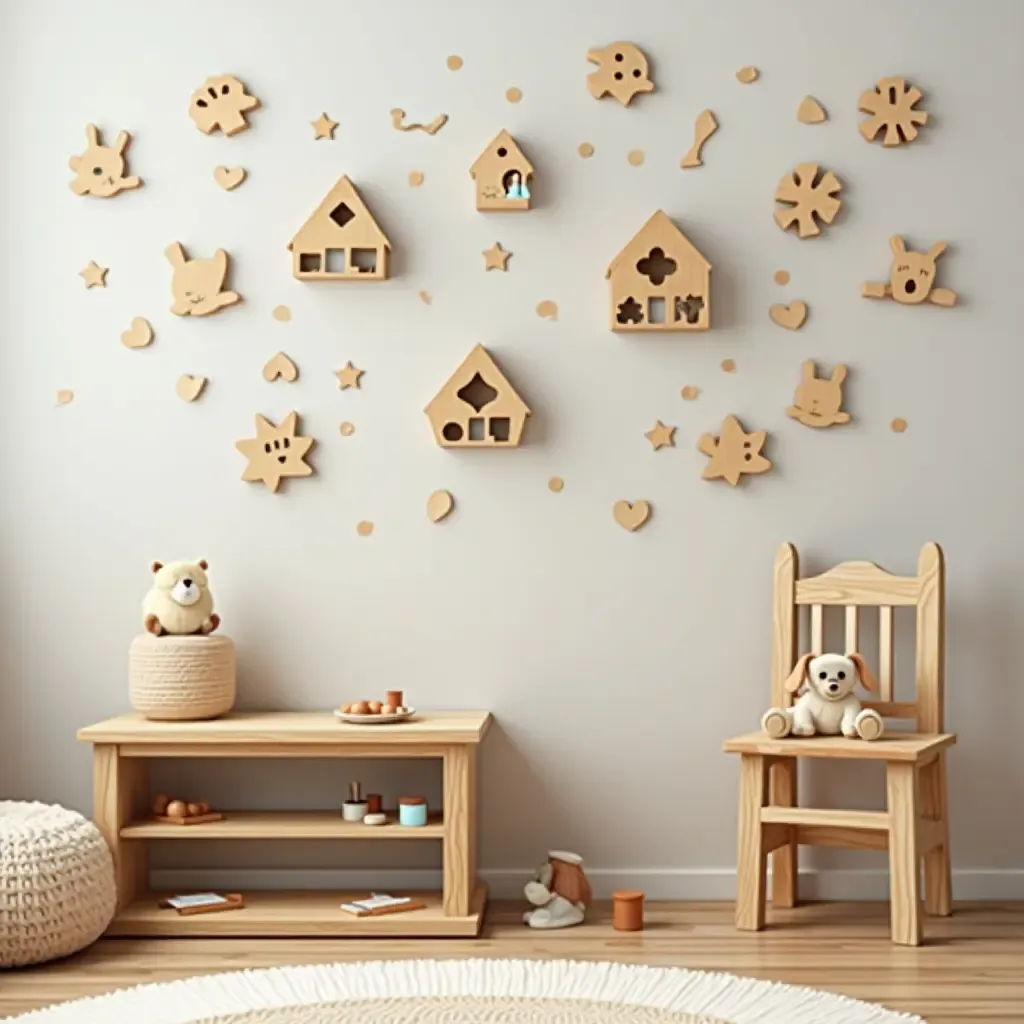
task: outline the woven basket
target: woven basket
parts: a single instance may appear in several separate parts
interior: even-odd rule
[[[236,697],[235,646],[229,636],[156,636],[145,634],[136,637],[130,645],[130,699],[133,709],[148,719],[184,721],[214,718],[231,710]]]
[[[67,956],[88,946],[103,933],[113,916],[117,904],[113,858],[98,829],[76,812],[54,805],[0,801],[0,967],[24,966]]]

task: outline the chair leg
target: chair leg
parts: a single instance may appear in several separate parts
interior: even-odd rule
[[[887,793],[890,822],[889,840],[891,925],[892,942],[915,947],[921,943],[921,907],[920,862],[917,834],[918,806],[916,791],[916,766],[910,763],[888,762],[887,767]]]
[[[777,849],[772,855],[772,903],[774,907],[791,908],[796,906],[799,898],[798,847],[794,828],[790,827],[791,838],[788,844]],[[781,758],[772,765],[770,772],[770,804],[778,806],[797,807],[797,758]]]
[[[922,802],[922,814],[925,819],[940,822],[942,843],[924,854],[924,875],[925,909],[928,914],[938,916],[951,916],[951,866],[949,846],[948,805],[946,778],[946,760],[944,751],[930,764],[921,769],[919,782]]]
[[[765,911],[767,858],[765,854],[761,810],[767,799],[767,775],[764,757],[757,754],[742,754],[741,759],[741,776],[738,824],[737,891],[735,924],[739,930],[758,931],[764,927]]]

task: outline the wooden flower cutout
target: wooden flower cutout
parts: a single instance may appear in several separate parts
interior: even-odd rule
[[[926,124],[929,115],[925,112],[914,108],[922,97],[921,91],[900,77],[889,77],[878,80],[874,89],[870,89],[861,94],[858,106],[859,111],[872,115],[859,124],[860,133],[867,141],[872,142],[884,127],[883,146],[893,147],[905,142],[912,142],[918,135],[917,125]]]
[[[775,194],[775,201],[779,204],[774,213],[775,220],[784,231],[796,224],[800,238],[818,236],[820,232],[818,220],[830,225],[840,210],[841,203],[838,194],[843,186],[831,171],[821,172],[818,164],[799,164],[792,173],[782,178]]]
[[[258,108],[261,101],[248,93],[242,82],[233,75],[223,75],[208,78],[191,96],[189,114],[199,130],[208,135],[219,128],[227,137],[234,135],[250,127],[244,113]]]
[[[703,479],[709,480],[721,478],[734,487],[739,483],[741,475],[765,473],[772,469],[772,462],[760,453],[767,439],[767,431],[757,431],[747,434],[735,416],[729,415],[724,420],[718,438],[706,432],[698,439],[698,450],[710,459],[702,475]]]
[[[255,417],[256,437],[236,441],[236,448],[249,460],[241,478],[248,482],[263,481],[270,492],[276,492],[283,477],[304,477],[312,475],[313,470],[304,460],[314,442],[312,438],[298,436],[298,412],[291,411],[278,427],[258,413]]]

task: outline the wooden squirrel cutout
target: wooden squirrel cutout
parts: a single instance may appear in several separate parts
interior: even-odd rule
[[[802,365],[802,377],[794,395],[794,404],[787,408],[787,415],[808,427],[821,428],[850,423],[850,415],[840,410],[843,400],[842,385],[847,375],[847,367],[837,363],[830,378],[819,378],[816,374],[816,367],[813,360],[806,360]]]
[[[891,298],[902,304],[915,305],[928,301],[943,307],[953,307],[957,300],[956,292],[948,289],[934,287],[937,269],[936,260],[946,251],[946,242],[938,241],[926,252],[908,250],[902,237],[895,235],[889,240],[894,256],[889,283],[866,282],[862,287],[862,296],[870,298]]]
[[[233,291],[222,291],[228,271],[228,253],[219,248],[212,257],[188,259],[180,243],[174,242],[164,251],[173,268],[171,289],[174,299],[171,312],[180,316],[203,316],[212,314],[227,306],[238,303],[242,298]]]
[[[88,124],[85,129],[89,146],[83,153],[69,158],[69,166],[77,175],[68,185],[76,195],[89,195],[107,199],[122,191],[140,187],[143,183],[139,177],[125,176],[126,164],[125,151],[131,140],[130,134],[125,131],[119,132],[114,147],[108,147],[102,143],[99,130],[95,124]]]

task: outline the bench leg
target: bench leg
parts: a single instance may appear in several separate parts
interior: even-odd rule
[[[767,799],[767,775],[764,757],[757,754],[742,754],[741,759],[741,772],[738,825],[737,892],[735,922],[737,929],[751,931],[762,930],[765,922],[765,907],[767,858],[765,854],[761,810]]]
[[[116,745],[96,744],[93,751],[94,793],[94,820],[111,850],[115,866],[118,911],[124,909],[148,888],[148,844],[144,841],[121,839],[120,830],[134,818],[146,816],[149,810],[148,767],[146,760],[122,758]]]
[[[946,781],[946,757],[944,751],[930,764],[920,770],[920,784],[923,818],[940,822],[942,843],[924,854],[924,873],[925,909],[928,914],[938,916],[951,916],[951,866],[949,846],[948,805]]]
[[[892,941],[900,945],[917,946],[921,941],[921,906],[920,861],[917,836],[918,806],[916,791],[916,766],[910,763],[888,762],[887,767],[887,793],[890,822],[889,844],[890,866],[890,893]]]
[[[445,916],[463,917],[469,915],[472,895],[476,880],[476,838],[475,833],[476,811],[476,747],[461,745],[448,748],[443,756],[443,804],[444,824],[443,855],[443,912]]]
[[[781,847],[772,854],[772,903],[774,907],[791,908],[796,907],[799,897],[798,854],[799,846],[796,840],[796,829],[789,825],[790,840],[787,845]],[[782,758],[772,765],[770,772],[770,804],[778,806],[797,807],[797,758]]]

